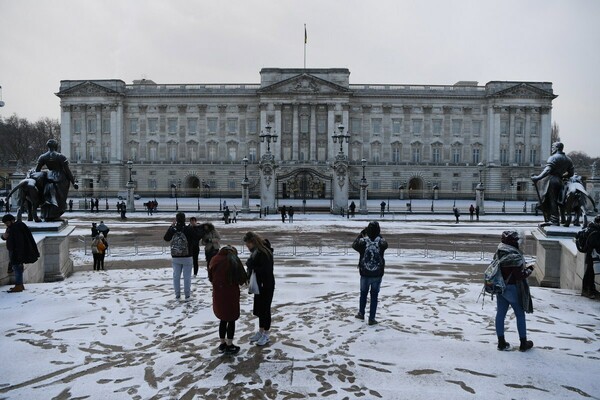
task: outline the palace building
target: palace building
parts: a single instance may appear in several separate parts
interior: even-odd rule
[[[451,85],[375,84],[350,84],[350,70],[343,68],[318,69],[264,68],[260,72],[260,83],[200,84],[160,84],[146,78],[127,84],[121,80],[62,80],[57,95],[61,100],[61,152],[71,160],[72,170],[88,196],[101,197],[113,195],[124,188],[131,177],[136,193],[148,196],[172,195],[175,189],[182,196],[239,197],[245,175],[251,197],[261,197],[265,179],[276,200],[291,198],[333,198],[336,182],[335,163],[340,157],[345,160],[343,173],[347,180],[347,198],[358,198],[361,180],[367,180],[369,198],[430,198],[434,195],[443,198],[474,198],[476,186],[481,183],[487,198],[536,199],[529,176],[538,173],[550,154],[552,101],[556,98],[550,82],[492,81],[484,85],[471,81],[461,81]],[[261,172],[261,161],[268,154],[271,161],[268,177]]]

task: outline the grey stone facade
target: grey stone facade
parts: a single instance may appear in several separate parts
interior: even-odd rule
[[[157,84],[150,80],[141,80],[128,84],[120,80],[62,80],[58,94],[61,100],[61,152],[68,157],[81,186],[90,195],[101,197],[123,190],[128,179],[127,160],[134,161],[133,177],[137,193],[150,196],[172,194],[174,184],[183,196],[240,196],[244,170],[241,160],[247,156],[250,196],[259,198],[261,189],[259,163],[267,148],[260,135],[268,124],[278,139],[270,144],[275,163],[274,176],[277,199],[286,198],[333,197],[334,165],[341,148],[332,138],[341,123],[349,138],[340,145],[347,159],[350,198],[358,198],[362,174],[361,159],[368,161],[365,171],[370,197],[429,198],[436,184],[440,198],[475,198],[475,188],[481,179],[488,199],[535,199],[535,194],[529,176],[538,172],[550,153],[551,109],[554,96],[551,83],[492,81],[481,87],[477,82],[459,82],[453,85],[350,84],[350,70],[344,68],[316,69],[262,68],[260,84]]]

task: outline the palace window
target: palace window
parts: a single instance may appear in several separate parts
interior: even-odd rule
[[[228,147],[228,157],[229,161],[236,161],[237,159],[237,144],[230,144]]]
[[[177,144],[169,144],[168,146],[169,156],[169,160],[172,162],[177,161]]]
[[[531,121],[530,124],[530,134],[531,136],[535,136],[538,135],[538,122],[536,121]]]
[[[350,121],[350,132],[353,134],[360,134],[362,131],[362,120],[359,118],[351,118]],[[320,130],[319,133],[325,133],[326,131],[326,121],[324,117],[323,119],[319,120],[320,124],[322,121],[323,127],[323,131]]]
[[[536,164],[537,160],[537,149],[533,148],[531,150],[530,148],[529,161],[532,164]]]
[[[257,150],[256,146],[250,146],[248,149],[248,158],[249,162],[256,162],[257,158]]]
[[[432,149],[432,161],[434,164],[438,164],[441,163],[441,147],[439,146],[434,146]]]
[[[394,145],[392,148],[392,162],[397,163],[399,163],[401,160],[401,146],[397,145]]]
[[[227,130],[229,134],[236,134],[238,131],[238,119],[236,118],[228,118],[227,121]]]
[[[247,119],[247,133],[250,134],[256,134],[258,131],[258,120],[255,118],[249,118],[251,119]]]
[[[301,114],[300,117],[300,133],[308,133],[309,131],[309,124],[310,120],[309,115],[305,114]]]
[[[211,134],[215,134],[217,133],[218,123],[218,118],[213,118],[207,118],[207,125],[208,133]]]
[[[453,147],[452,150],[452,162],[455,164],[459,164],[461,161],[461,147]]]
[[[197,132],[197,122],[198,122],[197,118],[188,118],[187,122],[187,126],[188,134],[191,135],[195,135]]]
[[[71,154],[74,161],[79,162],[81,159],[81,154],[80,147],[79,143],[72,143]]]
[[[508,120],[504,119],[500,121],[500,134],[504,136],[507,136],[508,134],[508,129],[509,125]]]
[[[97,122],[95,117],[89,117],[87,120],[87,132],[92,134],[96,133],[97,126]]]
[[[131,134],[137,134],[138,132],[138,119],[136,118],[131,118],[129,121],[129,130]]]
[[[472,132],[473,136],[479,136],[481,135],[482,125],[482,121],[472,121]]]
[[[472,149],[472,163],[474,164],[478,164],[480,161],[480,148],[477,147]]]
[[[284,114],[282,123],[283,133],[291,133],[292,131],[292,119],[291,115],[285,115]]]
[[[500,163],[503,164],[508,164],[508,149],[504,148],[501,148],[500,151]]]
[[[376,135],[381,134],[382,132],[382,122],[381,118],[373,118],[371,119],[372,129],[372,133]]]
[[[110,160],[110,150],[111,152],[110,144],[111,143],[107,142],[103,144],[102,151],[102,161],[105,162],[111,161]]]
[[[158,119],[156,118],[149,118],[148,121],[148,132],[151,134],[157,134],[158,132]]]
[[[168,133],[171,134],[176,134],[177,132],[177,119],[175,118],[169,118],[168,121]]]
[[[110,133],[111,129],[110,124],[110,118],[103,118],[102,121],[102,133]]]
[[[152,163],[153,162],[157,161],[157,146],[155,145],[151,145],[151,146],[149,149],[149,159]]]
[[[521,164],[523,161],[523,149],[520,147],[519,147],[515,149],[515,163],[517,164]]]
[[[460,136],[462,133],[462,122],[464,122],[460,119],[453,119],[452,122],[452,134],[455,136]]]
[[[524,121],[520,118],[516,120],[515,127],[515,134],[517,135],[521,135],[521,137],[524,133]]]
[[[81,120],[79,119],[74,119],[72,120],[73,128],[73,133],[76,134],[80,134],[81,132]]]
[[[414,135],[420,135],[422,132],[422,125],[423,121],[420,119],[415,119],[413,120],[412,121],[412,130]]]
[[[402,132],[402,119],[400,118],[396,119],[392,119],[392,134],[395,135],[400,135]]]
[[[413,146],[412,149],[412,162],[415,163],[420,163],[421,161],[421,148],[418,146]]]
[[[433,119],[432,122],[432,127],[433,135],[440,136],[442,133],[442,120],[440,119]]]

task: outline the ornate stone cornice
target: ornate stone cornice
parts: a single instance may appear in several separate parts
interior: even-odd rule
[[[166,105],[158,105],[158,109],[160,113],[166,113],[167,109],[168,106]]]

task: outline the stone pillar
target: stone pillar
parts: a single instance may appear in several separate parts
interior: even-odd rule
[[[541,114],[542,112],[541,120],[540,135],[541,137],[540,144],[541,142],[540,157],[541,160],[546,160],[551,154],[551,106],[546,106],[541,108]],[[565,149],[567,154],[571,149]]]
[[[70,134],[71,130],[71,107],[68,105],[63,105],[61,112],[61,130],[60,134],[61,142],[61,147],[60,151],[65,157],[73,162],[72,157],[71,151],[72,149],[72,143],[71,141],[72,135]]]
[[[476,188],[476,205],[479,206],[480,212],[479,210],[480,214],[485,214],[485,210],[484,206],[485,202],[485,198],[484,194],[485,190],[482,184],[483,183],[479,183]]]
[[[335,214],[340,214],[341,209],[347,210],[348,204],[349,193],[348,186],[349,188],[348,168],[348,158],[344,155],[338,155],[334,164],[334,174],[332,183],[333,189],[333,203],[332,212]]]
[[[359,209],[359,213],[364,214],[368,214],[367,199],[367,190],[368,184],[366,180],[367,179],[361,179],[360,186],[360,198]]]
[[[261,208],[269,207],[271,213],[275,210],[275,201],[277,186],[275,173],[275,169],[277,168],[274,157],[271,153],[267,153],[262,156],[259,164],[260,176]]]
[[[275,103],[275,114],[274,129],[276,134],[279,135],[277,142],[271,144],[274,152],[275,160],[282,160],[282,144],[281,135],[283,131],[282,128],[282,103]]]
[[[241,212],[244,213],[248,213],[250,212],[249,199],[249,181],[247,177],[245,177],[241,183],[242,187],[242,199]]]
[[[127,200],[127,212],[133,212],[135,211],[134,198],[134,191],[135,185],[132,181],[128,181],[126,185],[128,195]]]
[[[327,160],[334,160],[336,155],[336,146],[334,146],[332,135],[335,131],[335,104],[330,102],[327,106],[328,108],[327,129],[328,143],[327,156]]]
[[[299,106],[296,102],[293,106],[293,115],[292,138],[292,160],[298,160],[299,140]]]
[[[316,105],[311,103],[310,108],[310,127],[309,131],[310,149],[310,153],[306,159],[306,160],[311,161],[315,161],[317,158],[317,137],[316,114]]]

